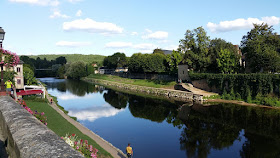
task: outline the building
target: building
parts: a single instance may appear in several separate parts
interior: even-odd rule
[[[24,83],[23,68],[23,64],[24,62],[20,60],[20,61],[16,66],[12,67],[9,68],[9,71],[13,71],[16,72],[15,77],[14,75],[14,80],[16,89],[23,89],[24,87]],[[5,71],[8,69],[4,66],[3,69]]]
[[[185,81],[190,81],[189,75],[188,74],[188,66],[184,58],[178,65],[178,80]]]

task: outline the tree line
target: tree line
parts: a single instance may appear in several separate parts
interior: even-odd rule
[[[177,67],[180,62],[183,62],[188,65],[190,70],[194,72],[215,73],[223,73],[228,74],[232,73],[257,72],[278,72],[280,69],[280,36],[274,31],[273,27],[266,24],[254,24],[254,28],[250,30],[247,34],[243,36],[240,47],[224,40],[220,38],[210,39],[203,27],[199,27],[195,29],[186,31],[184,39],[179,40],[179,49],[174,51],[170,54],[165,54],[163,50],[157,48],[150,54],[135,53],[131,57],[127,57],[124,53],[119,52],[104,58],[103,65],[108,68],[113,69],[120,67],[128,67],[130,72],[139,73],[163,73],[163,72],[173,74],[177,72]],[[244,70],[246,65],[246,71]]]

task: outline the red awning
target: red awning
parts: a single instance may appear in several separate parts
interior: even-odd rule
[[[25,90],[19,90],[21,91],[17,92],[17,95],[29,95],[43,93],[43,91],[41,90],[27,90],[23,91]]]

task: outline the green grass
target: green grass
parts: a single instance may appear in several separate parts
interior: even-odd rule
[[[149,87],[160,88],[167,88],[175,85],[177,83],[174,81],[170,81],[154,80],[136,79],[121,78],[121,77],[110,75],[92,74],[87,77],[89,78],[100,79],[105,80],[117,82],[122,83],[136,85]]]
[[[85,135],[78,129],[64,118],[55,110],[45,102],[38,101],[26,100],[26,105],[34,111],[35,110],[42,112],[44,112],[47,118],[48,127],[58,135],[61,137],[61,136],[65,136],[67,134],[75,134],[79,137],[78,138],[85,140],[88,140],[89,144],[91,144],[92,145],[100,151],[98,153],[99,157],[112,157],[109,153],[102,148],[93,140],[89,137]]]

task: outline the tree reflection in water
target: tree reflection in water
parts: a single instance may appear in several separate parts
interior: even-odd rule
[[[81,81],[76,81],[66,80],[66,82],[45,82],[50,88],[57,87],[59,91],[64,92],[68,90],[74,94],[80,96],[90,93],[103,93],[104,100],[117,109],[122,109],[128,107],[133,116],[150,120],[156,122],[161,122],[165,121],[182,130],[180,140],[180,149],[186,151],[186,157],[206,157],[210,154],[211,149],[220,150],[231,147],[234,143],[236,141],[244,144],[240,147],[239,156],[244,158],[259,157],[265,158],[268,157],[280,157],[280,110],[276,109],[243,106],[232,104],[217,104],[209,106],[205,106],[194,104],[193,106],[187,105],[181,106],[183,103],[138,96],[123,93],[108,89],[104,90],[104,87],[91,84]],[[242,139],[242,142],[238,141]]]
[[[247,139],[240,152],[240,157],[256,157],[257,154],[261,157],[273,157],[279,154],[280,150],[280,146],[279,142],[280,134],[279,117],[280,111],[276,110],[261,108],[243,106],[231,104],[224,104],[205,106],[195,104],[194,106],[186,105],[181,107],[179,102],[175,103],[164,100],[154,99],[125,94],[123,93],[109,90],[104,95],[105,100],[113,106],[119,109],[121,108],[125,108],[128,100],[130,113],[135,117],[147,119],[156,122],[161,122],[166,121],[179,129],[183,128],[180,139],[180,146],[181,150],[186,150],[186,157],[207,157],[212,149],[219,150],[232,146],[235,141],[240,141],[241,139],[240,131],[244,128],[245,132],[244,137]],[[268,139],[271,139],[270,143],[263,141]],[[266,150],[269,146],[274,146],[269,149],[271,150]],[[257,136],[249,137],[253,135],[259,135]]]

